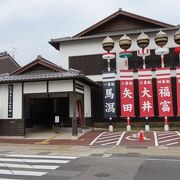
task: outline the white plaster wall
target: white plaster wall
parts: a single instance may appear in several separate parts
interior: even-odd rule
[[[56,81],[49,81],[49,87],[48,91],[51,92],[66,92],[73,91],[73,80],[60,80]]]
[[[73,93],[70,93],[69,96],[69,117],[73,117]],[[76,101],[81,100],[82,100],[82,95],[76,94]],[[76,105],[76,117],[79,117],[78,113],[77,102]]]
[[[13,116],[12,118],[8,118],[8,84],[4,84],[0,85],[0,119],[21,119],[22,117],[22,84],[20,83],[14,83],[13,86]]]
[[[23,92],[24,94],[39,93],[46,93],[47,91],[47,83],[46,81],[42,81],[40,82],[28,82],[24,83],[24,92]]]
[[[88,85],[84,85],[84,113],[85,117],[91,117],[91,89]]]

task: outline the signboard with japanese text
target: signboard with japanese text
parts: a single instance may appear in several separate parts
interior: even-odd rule
[[[180,67],[177,67],[176,70],[176,80],[177,94],[177,115],[180,116]]]
[[[157,88],[158,102],[159,116],[173,116],[173,109],[172,92],[171,81],[170,68],[159,68],[157,69],[156,70],[156,80]]]
[[[134,89],[133,74],[133,70],[120,70],[120,100],[121,116],[124,117],[134,117]]]
[[[8,118],[12,118],[13,116],[13,84],[9,84],[8,87]]]
[[[138,72],[138,79],[139,95],[139,99],[140,113],[140,117],[150,117],[154,116],[153,97],[152,80],[152,71],[149,69],[139,69]]]
[[[103,75],[103,90],[104,106],[104,116],[105,118],[109,118],[116,117],[116,100],[115,83],[115,73],[112,71],[108,72],[104,72]]]

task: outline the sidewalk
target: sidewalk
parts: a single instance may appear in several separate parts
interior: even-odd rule
[[[180,146],[180,133],[175,131],[163,132],[165,131],[156,131],[144,132],[143,135],[144,137],[142,142],[139,141],[138,132],[134,131],[126,132],[127,131],[122,132],[116,131],[118,132],[98,131],[92,131],[80,136],[73,139],[71,135],[71,133],[54,133],[48,134],[50,133],[44,133],[43,136],[37,136],[36,134],[35,138],[26,137],[19,139],[21,138],[14,138],[8,137],[4,138],[0,138],[0,143],[25,144],[38,144],[47,145],[45,144],[54,145],[72,145],[79,146],[102,147],[100,148],[119,146],[117,147],[136,148],[143,148],[162,147],[160,148],[172,147],[179,148]]]

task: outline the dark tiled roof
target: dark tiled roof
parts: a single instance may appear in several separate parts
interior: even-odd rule
[[[83,75],[84,74],[80,74],[80,72],[75,70],[69,70],[65,72],[54,72],[48,71],[50,72],[44,71],[39,71],[28,73],[23,74],[15,75],[4,74],[0,75],[0,83],[6,83],[21,82],[25,82],[32,81],[30,82],[36,81],[51,80],[55,80],[72,79],[80,79],[87,84],[95,86],[99,86],[99,84]]]
[[[118,36],[122,36],[124,34],[131,35],[136,34],[140,34],[142,31],[146,33],[150,33],[157,32],[161,30],[166,32],[169,31],[175,31],[179,29],[179,28],[177,25],[176,27],[162,28],[156,28],[140,29],[126,30],[122,31],[112,32],[101,34],[93,35],[89,36],[75,37],[71,37],[61,38],[51,39],[51,41],[49,43],[57,49],[59,49],[59,44],[62,42],[70,41],[81,40],[90,39],[103,38],[107,36],[108,35],[112,37]]]
[[[0,52],[0,74],[6,73],[10,73],[20,68],[20,67],[14,59],[6,52],[2,52],[1,54]]]
[[[30,81],[39,80],[56,79],[61,79],[65,78],[76,77],[80,75],[79,73],[71,71],[63,72],[49,72],[37,71],[33,73],[22,74],[18,75],[9,75],[5,74],[1,76],[0,75],[0,80],[1,84],[3,82],[25,81]]]

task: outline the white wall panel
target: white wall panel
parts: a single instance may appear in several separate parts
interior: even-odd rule
[[[85,85],[84,86],[84,113],[85,117],[91,117],[91,88],[89,86]]]
[[[0,85],[0,119],[21,119],[22,117],[22,84],[20,83],[14,83],[13,86],[13,116],[12,118],[8,118],[8,84],[4,84]]]
[[[28,82],[24,83],[24,94],[39,93],[46,93],[47,91],[47,83],[46,81],[42,81],[40,82]]]
[[[55,81],[49,81],[49,90],[47,91],[52,92],[66,92],[73,91],[73,80],[59,80]]]

